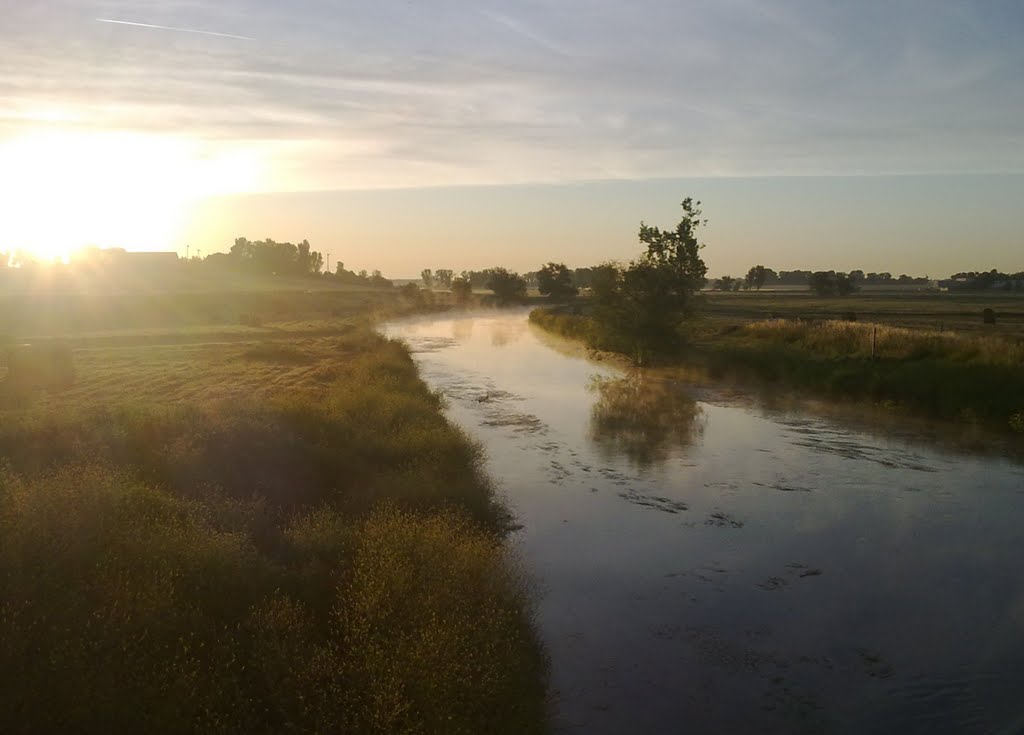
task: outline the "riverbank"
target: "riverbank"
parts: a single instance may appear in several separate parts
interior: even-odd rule
[[[1024,638],[1008,601],[1020,598],[1023,558],[1018,552],[1024,471],[1016,452],[1000,452],[991,440],[978,449],[962,446],[959,436],[987,434],[905,418],[860,404],[839,406],[778,391],[767,396],[744,386],[689,380],[683,368],[619,370],[614,355],[588,361],[585,348],[530,325],[523,309],[462,313],[391,323],[386,332],[409,343],[427,384],[446,395],[449,416],[483,444],[490,474],[524,526],[515,537],[524,559],[544,585],[536,620],[551,660],[552,715],[558,731],[604,734],[673,731],[765,733],[840,732],[907,733],[909,721],[922,729],[970,731],[981,709],[996,726],[1011,730],[1017,717]]]
[[[778,319],[737,324],[699,317],[684,327],[682,346],[658,359],[664,364],[683,365],[714,380],[757,381],[765,385],[807,391],[830,399],[868,402],[892,410],[903,410],[931,418],[971,424],[1002,432],[1024,433],[1024,345],[1019,340],[925,329],[907,329],[860,322],[823,321],[817,322]],[[554,333],[601,348],[600,329],[584,311],[577,309],[544,309],[531,311],[530,322]]]
[[[74,334],[71,380],[61,384],[0,384],[0,718],[5,732],[75,731],[220,732],[543,732],[546,728],[545,658],[534,634],[529,586],[504,538],[509,520],[481,467],[480,448],[443,417],[441,399],[424,385],[405,346],[373,333],[365,313],[382,306],[378,297],[360,308],[358,295],[346,294],[345,316],[331,317],[341,298],[333,293],[291,302],[278,293],[252,297],[252,310],[269,316],[262,324],[232,326],[227,340],[206,303],[184,310],[181,323],[162,313],[156,340],[149,324],[117,320],[118,333]],[[217,302],[219,315],[239,306]]]

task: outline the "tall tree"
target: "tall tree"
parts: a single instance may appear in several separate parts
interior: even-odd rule
[[[421,279],[426,289],[432,289],[434,281],[433,274],[431,269],[423,269],[421,272]]]
[[[641,222],[639,236],[640,242],[646,244],[648,250],[641,257],[640,261],[666,272],[666,285],[678,308],[687,309],[691,296],[704,286],[707,268],[699,253],[703,246],[698,240],[698,231],[707,221],[702,219],[701,202],[688,197],[681,204],[684,214],[674,230],[661,230],[657,227],[651,227]]]
[[[572,273],[564,263],[549,262],[540,269],[537,274],[538,289],[541,294],[548,296],[553,300],[559,300],[576,296],[579,290],[574,286]]]
[[[840,296],[848,296],[857,290],[857,284],[846,274],[833,271],[820,271],[812,274],[808,280],[809,287],[820,297]]]
[[[468,301],[473,289],[471,281],[465,273],[464,274],[452,280],[450,288],[454,298],[458,304],[464,304]]]
[[[762,265],[756,265],[749,270],[745,278],[745,282],[748,288],[754,288],[759,291],[763,286],[767,278],[767,269]]]
[[[497,302],[504,305],[525,300],[527,287],[525,280],[520,274],[509,271],[502,267],[488,269],[486,287],[494,293]]]
[[[698,238],[698,229],[707,222],[701,219],[700,203],[688,197],[682,201],[683,217],[673,230],[664,230],[641,223],[639,241],[647,246],[646,251],[626,268],[607,264],[592,273],[592,287],[594,302],[594,316],[601,332],[600,340],[610,349],[630,354],[637,363],[643,364],[652,352],[674,348],[679,339],[678,324],[692,311],[694,294],[704,285],[707,269],[698,251],[703,247]]]
[[[452,284],[453,271],[449,269],[437,269],[434,273],[434,277],[440,286],[445,289],[450,289]]]
[[[303,275],[310,273],[312,269],[312,259],[310,243],[305,239],[297,246],[296,273]]]

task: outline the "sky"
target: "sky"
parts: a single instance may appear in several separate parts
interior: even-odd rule
[[[686,195],[702,200],[707,218],[705,258],[713,275],[740,274],[757,262],[779,269],[856,268],[941,276],[964,269],[1024,270],[1024,4],[1014,0],[967,3],[948,0],[652,0],[408,1],[132,0],[0,0],[0,239],[0,249],[25,246],[56,255],[82,243],[207,254],[228,249],[235,237],[303,240],[353,268],[377,268],[394,277],[416,276],[422,267],[534,269],[549,259],[579,266],[636,255],[639,223],[674,226]]]

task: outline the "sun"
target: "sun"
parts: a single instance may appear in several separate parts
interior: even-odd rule
[[[246,156],[206,151],[201,143],[173,136],[117,131],[43,129],[25,133],[0,144],[0,208],[4,213],[0,227],[0,251],[25,250],[41,260],[67,259],[77,250],[88,245],[122,247],[131,250],[178,250],[191,208],[204,197],[248,188],[258,175],[256,162]]]

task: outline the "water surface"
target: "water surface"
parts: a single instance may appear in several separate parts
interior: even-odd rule
[[[386,325],[385,333],[408,341],[427,383],[448,397],[450,416],[487,449],[488,469],[522,526],[515,538],[541,590],[537,622],[552,661],[553,714],[558,733],[585,733],[1024,733],[1024,469],[1005,458],[972,456],[902,434],[867,430],[809,411],[769,409],[750,396],[692,385],[587,359],[581,351],[529,325],[525,310],[411,319]]]

